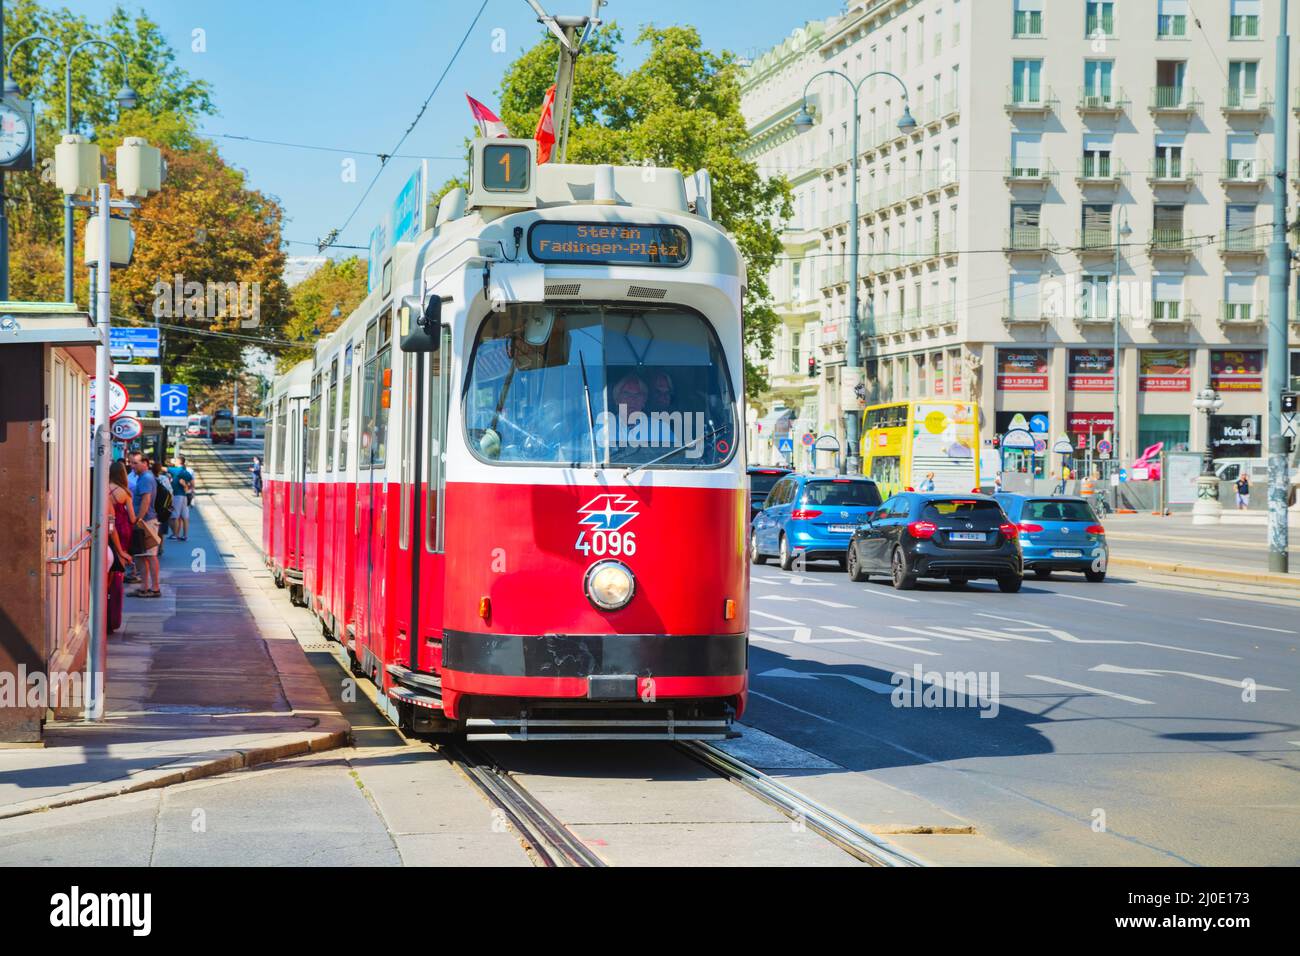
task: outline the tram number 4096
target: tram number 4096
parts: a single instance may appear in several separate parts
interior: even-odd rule
[[[588,539],[588,529],[580,531],[574,548],[586,555],[607,556],[630,556],[636,554],[636,541],[634,532],[603,531],[591,531]]]

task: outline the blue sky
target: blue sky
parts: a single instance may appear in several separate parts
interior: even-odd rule
[[[128,9],[143,8],[161,27],[177,51],[178,65],[212,84],[219,115],[205,120],[205,133],[215,138],[228,161],[247,170],[255,187],[278,197],[286,208],[285,237],[290,255],[315,255],[314,241],[344,223],[380,164],[374,154],[390,151],[416,114],[472,20],[481,0],[371,0],[361,3],[332,0],[149,0],[126,3]],[[537,38],[540,27],[525,0],[491,0],[429,108],[403,145],[400,155],[455,156],[472,123],[463,95],[466,91],[495,108],[497,86],[508,62]],[[752,56],[778,42],[804,20],[829,16],[842,8],[841,0],[734,0],[730,2],[610,0],[601,16],[619,23],[629,41],[641,24],[694,24],[708,46]],[[372,229],[418,162],[414,159],[394,158],[338,242],[364,247]],[[220,134],[355,150],[347,154],[250,143],[223,138]],[[67,0],[69,7],[101,21],[115,4],[110,0]],[[591,0],[542,0],[551,13],[584,13]],[[461,170],[462,159],[433,162],[435,183]],[[356,182],[343,182],[342,161],[356,158]],[[205,31],[206,52],[191,50],[195,29]],[[497,31],[504,31],[504,52],[492,52]]]

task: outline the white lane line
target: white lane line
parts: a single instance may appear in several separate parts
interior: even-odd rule
[[[1050,643],[1049,639],[1028,636],[1023,634],[1009,633],[1018,629],[1007,629],[999,630],[974,626],[962,628],[943,627],[941,629],[964,635],[968,635],[975,638],[993,641],[1017,641],[1033,643]]]
[[[792,632],[791,637],[794,642],[806,644],[851,643],[855,640],[849,637],[839,638],[812,638],[812,627],[795,625],[783,627],[767,626],[764,630],[768,632],[787,631]]]
[[[919,603],[919,599],[895,593],[890,590],[886,590],[882,588],[868,587],[864,587],[861,593],[894,599],[912,603]]]
[[[970,641],[968,637],[955,636],[938,632],[930,629],[899,625],[891,625],[891,629],[894,629],[934,638],[958,642]]]
[[[1054,596],[1064,598],[1118,607],[1127,607],[1128,605],[1118,602],[1109,601],[1105,600],[1085,597],[1057,592],[1049,592]]]
[[[750,611],[751,616],[757,616],[789,625],[800,626],[800,622],[787,618],[753,608]]]
[[[835,609],[853,609],[853,605],[816,598],[784,595],[769,594],[765,594],[758,597],[761,599],[785,602],[805,602],[818,604],[827,607]]]
[[[782,585],[787,584],[802,587],[833,587],[832,582],[818,581],[811,578],[794,575],[787,577],[763,576],[751,574],[751,582]]]
[[[1042,681],[1090,693],[1101,695],[1137,705],[1152,705],[1152,701],[1128,696],[1085,685],[1042,675],[1030,674],[1025,676],[1031,679]]]
[[[1022,628],[1004,628],[1004,631],[1039,631],[1047,633],[1064,642],[1088,645],[1106,645],[1146,646],[1231,660],[1241,660],[1237,656],[1141,640],[1101,639],[1088,639],[1080,638],[1062,629],[1036,623],[1032,621],[982,612],[974,612],[978,616],[1027,625]]]
[[[929,638],[921,637],[910,637],[888,638],[835,625],[828,625],[825,629],[848,635],[861,641],[912,653],[928,656],[942,656],[940,653],[902,645],[914,642],[926,642]]]
[[[1127,668],[1116,665],[1101,664],[1089,669],[1095,672],[1113,673],[1143,676],[1154,676],[1175,675],[1208,682],[1212,682],[1237,689],[1245,689],[1246,682],[1240,679],[1236,680],[1191,672],[1160,669]],[[1261,684],[1255,684],[1253,689],[1262,690],[1288,692],[1286,688],[1277,687]]]
[[[1238,627],[1276,632],[1287,634],[1296,634],[1296,631],[1277,628],[1216,619],[1200,618],[1199,620],[1207,622],[1216,623]]]

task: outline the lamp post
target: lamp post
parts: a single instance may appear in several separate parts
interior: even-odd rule
[[[6,301],[9,297],[9,253],[7,211],[7,198],[5,190],[5,173],[0,169],[0,301]],[[2,65],[3,81],[3,98],[12,98],[20,96],[20,90],[8,72],[14,53],[25,44],[32,42],[47,42],[58,46],[58,41],[44,35],[34,34],[23,38],[13,45],[5,55],[3,48],[3,25],[0,23],[0,53],[3,57]],[[35,137],[35,128],[30,134]]]
[[[72,61],[77,53],[88,46],[99,45],[112,49],[121,60],[123,71],[123,84],[116,97],[119,107],[123,109],[133,109],[137,101],[136,94],[126,81],[128,66],[126,57],[118,47],[109,41],[100,39],[88,39],[71,48],[65,59],[65,134],[72,134]],[[73,302],[74,223],[72,195],[65,195],[64,204],[64,301]]]
[[[858,258],[859,254],[858,221],[858,175],[860,119],[859,96],[862,85],[869,79],[878,75],[891,77],[900,85],[903,95],[903,113],[897,124],[901,133],[908,134],[918,125],[909,111],[907,85],[896,75],[887,71],[871,71],[856,83],[844,72],[828,68],[815,74],[805,83],[800,110],[793,123],[798,133],[810,130],[815,123],[808,103],[808,89],[815,80],[824,75],[839,77],[849,84],[852,94],[851,193],[850,202],[850,262],[849,323],[846,346],[846,369],[853,369],[860,381],[862,365],[860,351],[860,322],[858,298]],[[861,472],[861,460],[858,425],[860,420],[855,409],[847,407],[844,411],[846,442],[845,471],[854,474]],[[841,390],[842,397],[847,390],[842,383]]]
[[[1214,473],[1210,426],[1212,415],[1222,407],[1223,399],[1215,389],[1208,387],[1201,390],[1193,401],[1194,407],[1205,414],[1205,444],[1203,453],[1201,474],[1197,479],[1196,501],[1193,510],[1193,524],[1219,523],[1222,509],[1218,494],[1218,481]]]
[[[1118,428],[1120,417],[1120,356],[1119,345],[1120,323],[1120,290],[1121,250],[1124,240],[1132,234],[1132,228],[1128,225],[1126,213],[1121,206],[1117,209],[1116,226],[1116,235],[1113,279],[1115,294],[1112,322],[1113,329],[1112,362],[1113,413],[1111,431],[1111,442],[1114,459],[1117,463],[1122,461]]]

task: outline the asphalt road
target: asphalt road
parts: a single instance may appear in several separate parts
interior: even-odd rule
[[[854,813],[854,778],[865,778],[922,797],[1041,862],[1059,864],[1294,864],[1300,860],[1300,629],[1299,600],[1251,598],[1132,580],[1114,570],[1102,585],[1062,574],[1044,583],[1031,578],[1019,594],[1001,594],[991,582],[974,582],[965,591],[924,583],[914,592],[897,592],[882,581],[856,585],[832,565],[813,565],[802,574],[754,567],[751,609],[751,705],[745,721],[840,765],[845,780],[827,773],[799,784],[807,792]],[[985,680],[988,700],[950,693],[936,707],[903,692],[917,668],[949,677],[954,692],[968,673]]]

